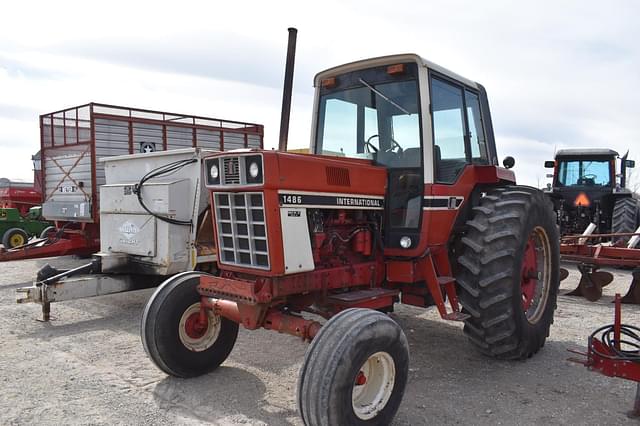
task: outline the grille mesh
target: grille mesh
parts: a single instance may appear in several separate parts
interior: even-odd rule
[[[224,184],[240,184],[240,174],[239,157],[227,157],[223,158],[223,162]]]
[[[218,231],[219,255],[221,262],[228,264],[265,269],[269,269],[269,258],[263,194],[259,192],[251,193],[215,193],[216,223]]]

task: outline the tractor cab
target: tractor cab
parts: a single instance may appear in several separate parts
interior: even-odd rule
[[[321,72],[315,78],[316,98],[311,147],[311,152],[320,155],[372,160],[373,164],[384,167],[388,174],[385,216],[385,238],[388,248],[418,248],[424,210],[457,210],[473,188],[469,186],[468,166],[490,166],[494,172],[498,163],[486,91],[483,86],[412,54],[383,57],[351,63]],[[502,168],[507,181],[513,181],[513,175]]]
[[[558,220],[562,234],[582,233],[592,222],[596,225],[599,233],[606,233],[612,231],[612,219],[616,201],[631,197],[631,193],[626,187],[626,169],[635,166],[634,161],[627,159],[627,155],[620,157],[616,151],[609,149],[563,149],[556,152],[555,161],[545,161],[545,167],[554,169],[554,173],[548,176],[553,179],[546,192],[553,202],[558,216]],[[619,159],[621,164],[616,167]]]

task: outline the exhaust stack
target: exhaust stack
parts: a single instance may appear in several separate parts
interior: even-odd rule
[[[282,105],[280,129],[279,142],[279,151],[287,151],[288,134],[292,93],[293,79],[297,30],[296,28],[288,28],[289,33],[284,82]]]

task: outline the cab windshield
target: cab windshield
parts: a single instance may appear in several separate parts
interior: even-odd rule
[[[420,117],[417,72],[411,66],[416,64],[404,64],[405,72],[398,76],[388,74],[386,66],[337,76],[335,87],[328,89],[322,88],[319,106],[316,154],[371,159],[390,168],[420,167],[422,155],[421,146]]]
[[[558,186],[609,186],[611,182],[610,162],[607,160],[571,160],[569,161],[560,161],[558,171]]]

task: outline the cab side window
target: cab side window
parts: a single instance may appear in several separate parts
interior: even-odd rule
[[[490,163],[481,112],[479,98],[477,94],[457,84],[432,76],[431,81],[431,105],[433,125],[435,181],[441,183],[454,183],[466,165],[471,164],[485,165]]]
[[[487,147],[480,110],[479,96],[466,89],[465,94],[470,144],[472,164],[489,165]]]
[[[433,126],[435,175],[437,182],[453,183],[466,164],[464,109],[463,90],[457,86],[436,78],[431,79],[431,99]]]

